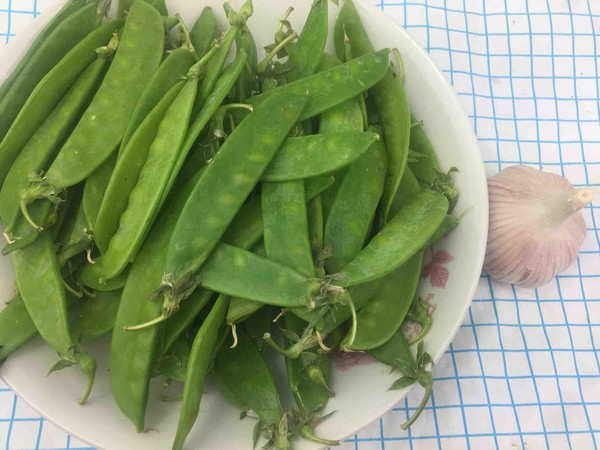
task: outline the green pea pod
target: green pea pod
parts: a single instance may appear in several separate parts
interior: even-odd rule
[[[401,183],[392,203],[390,210],[390,217],[394,217],[410,200],[415,195],[422,189],[417,179],[413,173],[410,167],[407,167],[402,178]]]
[[[314,0],[310,11],[303,28],[295,45],[289,49],[289,58],[287,63],[292,70],[287,76],[292,80],[300,79],[314,74],[318,70],[328,37],[328,0]]]
[[[89,273],[81,274],[84,280],[90,277],[107,280],[119,275],[138,252],[161,205],[164,188],[185,137],[197,88],[197,80],[191,79],[186,82],[180,93],[169,108],[164,118],[161,122],[155,139],[148,151],[148,157],[140,173],[138,182],[132,190],[128,202],[127,207],[121,216],[118,230],[111,239],[106,252],[98,259],[95,265],[89,267]]]
[[[103,254],[107,251],[110,241],[119,228],[119,220],[128,207],[129,197],[136,186],[147,159],[152,144],[156,138],[160,125],[166,114],[186,82],[181,82],[174,86],[165,94],[154,108],[137,128],[130,141],[121,154],[108,184],[104,198],[99,211],[94,234],[95,241]]]
[[[295,94],[299,95],[308,93],[308,99],[307,104],[299,119],[301,121],[311,118],[362,93],[381,80],[389,68],[389,49],[384,49],[308,77],[295,81],[249,99],[249,103],[256,107],[272,95],[276,95],[280,92],[284,92],[288,95]]]
[[[277,183],[263,183],[261,191],[264,235],[264,240],[268,258],[279,263],[294,269],[308,277],[316,277],[308,230],[308,224],[304,184],[301,180]]]
[[[281,403],[273,375],[265,359],[252,339],[248,338],[244,330],[239,329],[239,344],[233,349],[223,349],[217,354],[211,376],[219,388],[225,387],[227,398],[234,401],[237,407],[241,405],[244,410],[252,411],[258,416],[260,421],[255,429],[255,443],[260,433],[256,432],[264,431],[275,444],[276,449],[290,448],[287,439],[287,433],[281,433],[279,428],[284,418]]]
[[[275,182],[297,180],[322,175],[333,172],[350,164],[364,154],[374,142],[380,139],[378,133],[364,132],[345,132],[288,138],[278,153],[268,166],[262,177],[263,181]]]
[[[243,49],[238,52],[234,61],[224,70],[222,75],[217,82],[214,89],[205,102],[199,113],[192,119],[185,142],[179,156],[165,190],[165,194],[169,192],[174,184],[185,162],[189,152],[200,135],[219,108],[233,87],[240,74],[244,68],[248,57]],[[202,167],[198,167],[198,170]]]
[[[308,304],[314,294],[320,290],[320,282],[306,277],[292,269],[254,254],[245,250],[225,244],[219,244],[204,265],[199,273],[200,283],[206,289],[236,297],[244,297],[261,303],[284,307],[302,306]]]
[[[0,313],[0,363],[15,351],[20,348],[32,339],[38,334],[37,329],[31,318],[21,297],[18,294],[14,299],[10,301],[4,309]]]
[[[207,53],[214,42],[219,30],[219,27],[215,16],[210,6],[206,6],[190,31],[190,39],[197,54],[201,57]]]
[[[69,1],[60,9],[45,27],[37,36],[25,54],[21,59],[8,77],[0,87],[0,99],[6,98],[15,83],[18,82],[23,71],[40,64],[40,60],[47,57],[56,58],[55,63],[66,53],[57,52],[49,56],[45,52],[39,53],[40,48],[44,48],[55,29],[61,25],[69,16],[85,5],[85,2],[75,1]],[[37,74],[39,81],[53,65],[49,65],[48,69],[40,74]],[[38,83],[31,80],[31,90]],[[2,137],[0,135],[0,142]]]
[[[345,337],[341,344],[344,349],[354,351],[364,351],[379,347],[389,340],[400,327],[406,316],[416,293],[422,268],[423,252],[419,251],[408,262],[385,277],[382,281],[382,286],[371,300],[358,314],[356,335],[351,346],[347,346],[349,335]]]
[[[395,270],[407,261],[423,247],[439,227],[446,215],[449,205],[447,199],[441,194],[431,191],[422,191],[415,195],[412,199],[369,243],[352,261],[344,266],[335,276],[337,285],[345,287],[353,286],[380,278]]]
[[[229,302],[229,298],[225,296],[220,296],[195,338],[190,355],[184,388],[183,401],[177,431],[172,449],[182,449],[186,438],[191,430],[198,416],[202,396],[204,389],[204,381],[212,361],[220,329],[226,314]]]
[[[18,113],[8,132],[0,144],[0,184],[4,183],[7,174],[22,148],[44,121],[80,75],[97,57],[95,49],[107,43],[120,23],[112,21],[104,24],[81,39],[79,43],[68,52],[38,83],[22,106],[11,107],[11,115]],[[12,91],[19,88],[14,84]],[[76,18],[76,14],[68,19]]]
[[[46,177],[49,184],[66,188],[72,186],[85,179],[111,155],[118,148],[137,102],[160,63],[164,48],[164,29],[160,15],[152,6],[142,1],[136,1],[129,12],[116,54],[100,88],[75,129],[48,170]]]
[[[163,213],[152,229],[132,266],[123,291],[112,336],[109,371],[112,394],[119,408],[135,425],[139,432],[144,431],[145,415],[149,391],[149,387],[159,343],[164,327],[159,326],[133,332],[125,330],[125,327],[152,319],[161,311],[161,304],[148,300],[163,276],[167,245],[179,213],[195,182],[194,178],[171,196]]]
[[[290,96],[284,92],[279,95],[274,95],[259,107],[233,131],[213,160],[199,179],[179,219],[170,243],[165,272],[173,289],[166,293],[164,311],[168,311],[186,297],[190,281],[211,252],[232,221],[292,127],[296,122],[306,102],[306,95]],[[254,133],[260,125],[262,133]],[[203,214],[202,211],[211,211],[210,215]]]
[[[250,338],[256,343],[258,348],[262,351],[265,345],[265,342],[263,338],[264,334],[270,332],[273,325],[273,320],[275,317],[275,307],[268,305],[270,306],[264,306],[254,313],[244,321],[243,326],[249,338]],[[236,343],[234,340],[234,346]]]
[[[194,110],[195,114],[200,112],[209,97],[213,91],[222,73],[224,65],[238,34],[248,18],[251,17],[253,11],[252,0],[246,0],[239,13],[229,9],[228,14],[228,20],[230,24],[230,28],[219,42],[219,47],[216,51],[215,55],[207,69],[203,79],[198,89],[198,94],[195,103]]]
[[[26,103],[30,95],[39,83],[61,60],[68,53],[101,23],[102,18],[97,12],[98,2],[92,2],[83,6],[76,6],[71,3],[58,13],[57,19],[53,20],[49,27],[51,31],[44,30],[41,36],[33,43],[34,53],[25,56],[26,63],[15,70],[16,76],[8,81],[13,86],[0,97],[0,142],[5,138],[21,109]],[[16,146],[20,147],[43,120],[48,111],[41,110],[39,114],[30,116],[29,124],[31,128],[28,134],[25,127],[20,127],[19,134],[22,136],[16,137],[14,130],[10,139],[16,139]],[[67,89],[50,94],[54,99],[54,106]],[[0,182],[4,180],[5,161],[1,162]],[[65,85],[71,84],[68,80]],[[66,78],[70,76],[65,73]]]
[[[163,340],[163,352],[168,351],[175,343],[180,336],[189,328],[192,323],[204,308],[215,295],[213,292],[201,288],[197,288],[190,297],[189,301],[183,303],[178,311],[166,322]]]
[[[43,232],[34,244],[25,249],[14,252],[13,257],[18,288],[30,316],[42,338],[58,353],[62,360],[50,370],[56,370],[76,364],[88,377],[88,387],[79,402],[83,404],[90,395],[96,370],[96,363],[94,359],[82,350],[74,340],[71,334],[68,320],[66,296],[51,238],[47,232]]]
[[[383,224],[387,221],[393,199],[400,183],[407,162],[411,123],[410,110],[407,96],[403,86],[403,76],[396,78],[390,68],[379,82],[371,88],[371,92],[381,116],[388,154],[388,175],[383,196],[382,211]],[[344,55],[346,52],[345,45],[348,39],[354,57],[369,54],[373,51],[373,47],[365,30],[352,0],[346,0],[337,21],[334,32],[334,41],[338,56]]]
[[[364,245],[375,218],[377,207],[383,194],[387,162],[385,145],[382,140],[374,143],[362,157],[349,167],[339,185],[327,217],[325,228],[324,245],[332,247],[332,253],[325,263],[326,270],[330,273],[335,273],[351,261],[360,252]]]
[[[390,388],[390,390],[395,390],[410,386],[417,381],[425,390],[424,396],[420,404],[408,421],[400,427],[404,430],[408,429],[416,420],[424,409],[430,398],[432,391],[432,384],[433,380],[431,372],[426,367],[433,364],[432,358],[424,350],[422,341],[419,343],[416,360],[414,359],[407,341],[403,334],[402,330],[398,330],[389,341],[382,346],[375,349],[370,350],[369,353],[381,362],[402,373],[403,377],[395,381]]]
[[[136,0],[119,0],[119,5],[118,12],[119,18],[123,19],[126,18],[130,11]],[[168,11],[164,0],[142,0],[151,5],[163,16],[168,16]]]
[[[110,180],[116,165],[117,155],[112,155],[97,169],[90,176],[85,182],[83,193],[83,207],[87,220],[89,230],[93,232],[95,228],[100,209],[102,203]]]
[[[179,84],[180,79],[187,74],[190,68],[196,61],[192,53],[187,48],[178,48],[169,54],[165,60],[160,65],[148,83],[135,107],[126,129],[119,151],[119,155],[121,155],[136,131],[148,116],[172,89],[174,85]]]
[[[30,173],[38,173],[46,169],[46,166],[65,138],[75,125],[82,111],[98,84],[106,69],[108,61],[102,58],[98,58],[79,76],[72,87],[23,148],[8,173],[5,182],[0,191],[0,215],[7,229],[7,233],[11,234],[21,213],[19,199],[21,190],[27,187]]]
[[[416,122],[415,116],[411,116],[412,125],[410,135],[410,149],[423,156],[416,159],[416,161],[410,164],[412,170],[418,179],[426,183],[431,184],[435,181],[436,176],[440,166],[432,144],[426,134],[423,125]]]
[[[0,313],[0,364],[9,356],[39,334],[29,314],[21,296],[18,293],[15,298],[10,301]],[[67,296],[67,305],[69,309],[74,305],[76,299],[72,296]]]
[[[86,299],[71,325],[72,335],[80,342],[90,341],[109,333],[113,329],[121,297],[122,291],[117,290],[105,292],[95,292],[94,297]]]
[[[258,61],[257,48],[252,34],[247,26],[244,26],[237,35],[236,40],[236,47],[239,49],[244,49],[248,57],[248,61],[245,67],[237,81],[235,87],[235,102],[242,103],[257,92],[259,88],[258,85],[257,71]]]

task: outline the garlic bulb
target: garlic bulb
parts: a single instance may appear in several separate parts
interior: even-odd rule
[[[531,288],[541,286],[548,283],[560,272],[566,269],[574,262],[586,236],[587,228],[581,209],[592,201],[594,193],[591,189],[577,189],[566,179],[558,175],[544,172],[525,166],[510,166],[488,180],[490,209],[488,241],[484,269],[494,278],[501,281]]]

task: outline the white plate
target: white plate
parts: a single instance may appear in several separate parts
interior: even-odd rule
[[[358,0],[356,3],[375,48],[397,47],[403,56],[407,89],[412,109],[417,117],[425,121],[426,130],[436,149],[443,168],[458,167],[461,172],[454,177],[461,196],[455,211],[459,213],[470,208],[459,228],[435,248],[435,260],[430,267],[434,277],[422,280],[421,291],[435,309],[434,324],[426,340],[426,349],[437,361],[452,341],[468,309],[480,275],[484,254],[487,231],[487,188],[483,165],[470,124],[452,89],[422,49],[396,24],[376,8]],[[107,371],[107,341],[95,343],[89,350],[98,357],[99,368],[94,391],[87,405],[79,407],[76,401],[84,389],[85,379],[75,370],[71,369],[46,377],[49,368],[57,359],[53,351],[38,339],[11,357],[2,368],[0,375],[16,392],[41,414],[74,435],[96,447],[110,449],[140,449],[149,450],[170,448],[178,417],[179,403],[160,403],[161,388],[159,379],[154,385],[148,410],[147,432],[139,435],[118,409],[110,395]],[[328,411],[338,411],[317,429],[319,435],[329,438],[344,438],[381,416],[405,396],[409,390],[387,391],[394,378],[383,365],[371,363],[370,358],[359,355],[355,360],[334,363],[333,386],[338,395],[330,401]],[[189,448],[218,449],[251,449],[252,419],[239,420],[239,412],[227,404],[209,384],[203,400],[199,419],[188,441]],[[260,47],[271,42],[278,19],[290,4],[296,9],[290,20],[297,29],[301,28],[311,2],[304,0],[271,1],[255,0],[255,13],[249,24]],[[48,11],[0,53],[0,79],[4,79],[32,38],[51,15]],[[225,24],[220,0],[191,1],[173,0],[169,2],[170,12],[180,12],[191,25],[205,4],[211,5]],[[14,279],[10,258],[0,258],[0,300],[8,300],[13,292]],[[315,449],[321,446],[299,440],[294,447],[298,449]],[[330,17],[332,27],[337,14],[332,4]],[[447,277],[444,288],[434,288],[431,284],[441,285]],[[239,7],[242,1],[232,1],[235,8]]]

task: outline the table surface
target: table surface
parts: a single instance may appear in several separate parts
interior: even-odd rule
[[[583,211],[588,225],[588,236],[576,263],[549,285],[537,290],[527,290],[494,282],[483,273],[472,307],[454,342],[434,369],[434,391],[430,402],[419,421],[406,433],[399,428],[419,402],[422,392],[418,387],[390,412],[343,443],[339,450],[410,449],[477,450],[598,449],[600,442],[600,199]],[[481,151],[489,176],[513,164],[525,164],[568,177],[575,185],[600,186],[600,0],[494,0],[409,0],[402,2],[383,0],[374,2],[399,23],[422,45],[455,89],[479,139]],[[0,382],[0,444],[9,449],[82,449],[87,447],[38,415]],[[0,0],[0,45],[7,43],[41,13],[50,0]]]

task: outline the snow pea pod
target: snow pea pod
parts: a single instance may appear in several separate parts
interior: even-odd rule
[[[316,277],[308,229],[308,224],[304,183],[300,181],[289,181],[278,183],[263,183],[261,192],[264,236],[264,240],[268,258],[279,263],[294,269],[308,277]]]
[[[212,45],[217,35],[219,28],[216,18],[210,6],[206,6],[203,10],[190,32],[190,39],[197,54],[201,57],[207,53]]]
[[[10,355],[38,335],[37,329],[31,318],[23,301],[20,295],[14,297],[0,313],[0,364]]]
[[[100,207],[96,224],[94,236],[95,241],[102,253],[106,253],[111,239],[119,229],[119,220],[128,207],[129,197],[136,185],[148,157],[149,150],[157,136],[160,124],[186,82],[179,82],[165,94],[136,130],[131,139],[121,154],[108,184],[103,202]]]
[[[434,182],[439,170],[439,165],[435,151],[426,133],[422,124],[416,122],[415,116],[411,116],[411,120],[414,125],[411,127],[410,138],[410,149],[418,153],[422,156],[417,158],[415,162],[410,163],[410,167],[417,178],[426,183],[431,184]]]
[[[350,164],[365,154],[374,142],[380,139],[378,133],[366,132],[347,132],[343,133],[334,133],[288,138],[262,175],[262,180],[272,182],[298,180],[333,172]]]
[[[127,146],[130,140],[138,128],[148,116],[168,93],[171,92],[172,87],[179,83],[182,77],[186,75],[191,67],[196,61],[194,55],[187,49],[182,47],[177,49],[170,53],[167,57],[160,65],[149,82],[136,105],[128,124],[119,151],[120,156]]]
[[[309,278],[292,269],[242,249],[221,243],[215,248],[210,257],[203,266],[199,273],[200,284],[207,289],[232,296],[247,298],[261,303],[284,307],[303,306],[309,304],[313,296],[320,291],[320,282]]]
[[[38,173],[43,170],[51,159],[78,119],[82,111],[98,84],[106,69],[108,62],[105,58],[98,58],[79,76],[69,91],[58,104],[24,147],[12,166],[0,191],[0,215],[7,229],[7,233],[11,234],[21,213],[19,199],[21,190],[28,186],[30,173]]]
[[[160,313],[161,307],[160,303],[147,301],[162,278],[167,245],[179,213],[195,182],[195,177],[184,186],[172,194],[163,213],[153,227],[132,266],[123,291],[112,336],[109,370],[111,390],[119,408],[135,425],[139,432],[144,431],[145,415],[149,391],[149,385],[153,372],[155,357],[163,329],[162,325],[134,332],[125,331],[125,327],[151,319]]]
[[[354,259],[343,267],[336,275],[336,284],[343,287],[348,287],[374,280],[383,277],[402,265],[423,247],[439,227],[446,215],[449,205],[447,199],[441,194],[431,191],[422,191],[415,195],[409,202],[369,243]]]
[[[169,108],[164,118],[161,122],[155,139],[148,151],[148,157],[140,173],[139,178],[129,197],[127,207],[121,216],[119,228],[110,241],[107,250],[97,261],[95,265],[89,267],[89,274],[83,274],[82,278],[91,277],[107,280],[118,276],[125,268],[130,261],[134,259],[147,234],[150,227],[160,207],[165,184],[171,174],[171,170],[183,142],[191,114],[193,102],[197,91],[197,79],[191,79],[186,82],[180,93]]]
[[[288,51],[289,57],[287,64],[292,70],[287,76],[290,81],[307,77],[314,74],[319,67],[328,36],[328,0],[314,0],[312,6],[302,30],[297,41],[293,47],[291,45]]]
[[[225,296],[220,296],[206,319],[203,323],[194,340],[190,355],[184,388],[183,399],[178,426],[173,446],[174,450],[183,448],[185,440],[192,428],[199,414],[201,399],[204,389],[204,382],[213,358],[215,347],[217,343],[220,329],[223,323],[229,303],[229,298]]]
[[[117,155],[113,154],[95,170],[85,182],[82,201],[85,214],[88,224],[88,229],[92,232],[96,229],[96,224],[100,209],[102,203],[110,180],[116,165]]]
[[[389,49],[384,49],[364,56],[308,77],[290,83],[248,99],[248,103],[256,107],[272,95],[276,95],[280,92],[284,92],[288,95],[295,94],[299,95],[308,93],[308,99],[307,104],[299,119],[301,121],[311,118],[335,106],[364,92],[381,80],[389,68]]]
[[[388,175],[383,196],[382,211],[383,224],[387,221],[392,202],[401,180],[407,162],[411,123],[409,102],[403,84],[403,74],[395,78],[393,70],[389,69],[379,82],[371,88],[371,92],[377,105],[382,121],[388,154]],[[334,42],[339,56],[346,54],[345,44],[348,39],[354,57],[372,53],[373,48],[352,0],[347,0],[344,4],[337,21],[334,32]]]
[[[22,107],[11,110],[18,114],[8,132],[0,144],[0,185],[4,182],[6,176],[18,154],[33,134],[48,116],[79,76],[97,57],[95,49],[107,43],[115,30],[119,27],[121,23],[112,21],[102,25],[87,35],[61,59],[59,63],[52,68],[37,85]]]
[[[283,412],[281,403],[273,375],[262,354],[252,339],[247,336],[244,330],[240,328],[238,345],[232,349],[223,349],[217,354],[211,376],[223,393],[223,386],[227,393],[226,398],[235,402],[236,406],[240,406],[245,410],[252,411],[260,418],[255,431],[255,439],[257,440],[262,430],[274,444],[276,449],[287,449],[291,448],[287,438],[287,432],[281,433],[279,429],[280,425],[285,418]]]
[[[191,350],[191,346],[190,337],[183,333],[175,342],[169,350],[161,355],[157,360],[156,367],[156,373],[164,377],[168,380],[172,380],[185,382]]]
[[[422,412],[428,402],[432,392],[432,386],[433,380],[431,372],[427,370],[427,367],[433,364],[432,358],[424,350],[423,342],[419,342],[416,361],[414,358],[402,330],[398,330],[389,341],[382,346],[375,349],[370,350],[369,353],[381,362],[402,373],[403,377],[395,381],[390,388],[390,390],[398,390],[413,385],[416,381],[425,389],[425,393],[421,402],[413,414],[406,423],[400,426],[404,430],[408,429],[416,420]]]
[[[73,336],[80,342],[88,341],[96,339],[110,332],[114,326],[122,292],[121,290],[103,292],[95,292],[94,297],[86,299],[73,322],[71,328]]]
[[[0,142],[5,138],[21,109],[38,84],[61,60],[70,51],[93,30],[100,25],[102,18],[98,13],[98,2],[93,2],[83,5],[74,5],[72,1],[58,13],[57,17],[34,43],[32,48],[33,53],[25,56],[25,63],[17,68],[14,76],[7,81],[13,86],[0,96]],[[53,93],[52,97],[57,100],[61,98],[65,91]],[[36,129],[40,122],[28,122],[32,129]],[[42,111],[38,120],[42,119],[46,116]],[[88,59],[88,63],[92,61]]]
[[[206,72],[202,81],[198,89],[198,94],[195,102],[194,111],[196,113],[200,112],[209,97],[215,88],[216,84],[222,73],[225,62],[238,34],[248,18],[252,16],[253,11],[252,0],[247,0],[241,8],[239,13],[230,8],[227,9],[228,20],[230,27],[219,43],[219,47],[210,65],[206,67]]]
[[[137,102],[160,63],[164,48],[164,29],[160,15],[152,6],[142,1],[136,1],[129,12],[116,54],[100,88],[75,129],[48,170],[46,177],[49,184],[66,188],[74,185],[86,178],[110,156],[118,147]]]
[[[349,167],[339,185],[326,220],[324,240],[324,246],[332,246],[333,251],[330,257],[325,261],[325,266],[328,273],[335,273],[351,261],[362,249],[368,236],[383,192],[387,165],[386,148],[382,140],[374,143],[362,157]]]
[[[45,27],[37,36],[25,54],[20,60],[16,66],[0,87],[0,99],[4,99],[10,91],[15,83],[19,80],[23,71],[39,64],[39,59],[47,57],[58,58],[55,63],[66,53],[57,52],[49,56],[45,52],[39,53],[39,49],[45,46],[52,35],[53,31],[69,16],[85,5],[84,2],[73,0],[66,3],[55,15]],[[38,82],[47,72],[54,64],[51,64],[44,73],[38,74]],[[32,82],[31,90],[37,82]]]
[[[250,97],[256,94],[259,89],[257,75],[258,57],[256,45],[252,34],[247,26],[241,28],[236,38],[236,47],[239,49],[244,49],[248,57],[247,63],[236,83],[235,88],[235,94],[234,98],[237,103],[243,103]]]
[[[273,96],[264,102],[233,131],[213,160],[200,177],[179,219],[170,243],[165,273],[172,288],[165,296],[164,310],[168,311],[178,304],[181,296],[185,298],[191,280],[218,242],[252,190],[299,116],[306,103],[306,95],[293,95],[284,92]],[[262,133],[254,133],[260,125]],[[211,210],[211,214],[204,213]]]
[[[66,296],[51,237],[47,232],[43,232],[33,245],[13,253],[13,260],[18,288],[30,316],[42,338],[58,353],[61,359],[50,371],[57,370],[77,364],[88,377],[88,386],[84,394],[79,400],[80,404],[84,404],[91,392],[96,370],[96,363],[94,359],[82,350],[72,337],[68,321]]]
[[[416,293],[421,273],[423,257],[423,251],[418,251],[410,260],[383,279],[381,287],[367,305],[358,312],[356,336],[351,346],[347,346],[349,335],[345,337],[341,344],[343,349],[355,351],[364,351],[379,347],[389,340],[400,327],[406,316]]]

